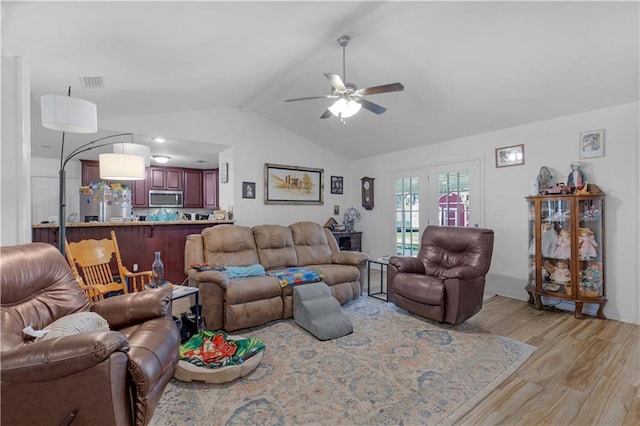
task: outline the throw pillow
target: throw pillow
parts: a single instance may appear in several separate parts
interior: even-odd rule
[[[80,312],[65,316],[55,321],[44,328],[47,333],[43,336],[36,339],[36,341],[41,341],[69,335],[99,331],[109,331],[109,324],[105,319],[96,313],[92,312]]]

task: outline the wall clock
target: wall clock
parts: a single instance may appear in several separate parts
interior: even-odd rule
[[[362,206],[367,210],[372,210],[374,206],[374,178],[366,177],[361,178],[362,200]]]

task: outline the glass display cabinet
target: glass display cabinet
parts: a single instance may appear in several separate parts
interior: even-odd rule
[[[542,296],[575,303],[574,316],[582,320],[582,310],[585,303],[598,304],[597,317],[605,320],[603,309],[606,302],[605,269],[604,194],[586,195],[563,195],[531,196],[527,197],[529,218],[528,222],[529,242],[528,254],[529,260],[528,282],[525,288],[529,295],[529,303],[539,309],[543,308]]]

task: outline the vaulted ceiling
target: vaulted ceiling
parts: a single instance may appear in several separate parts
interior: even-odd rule
[[[40,126],[39,95],[65,92],[70,84],[74,95],[98,104],[99,119],[220,108],[237,108],[255,113],[348,159],[356,159],[639,100],[639,3],[633,2],[435,2],[427,1],[355,2],[341,1],[175,2],[2,2],[2,54],[24,56],[31,72],[33,156],[54,158],[59,155],[59,135]],[[346,79],[361,88],[395,82],[404,83],[405,92],[374,95],[366,98],[388,108],[381,116],[363,110],[344,124],[334,117],[322,121],[319,117],[332,102],[324,99],[285,104],[284,99],[329,94],[332,88],[322,73],[342,73],[342,49],[335,40],[345,33],[353,38],[346,51]],[[183,141],[174,156],[194,159],[205,141]],[[104,88],[82,88],[81,77],[103,76]],[[145,144],[152,135],[135,135]]]

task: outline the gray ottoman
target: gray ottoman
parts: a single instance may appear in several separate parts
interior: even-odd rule
[[[312,334],[320,340],[327,340],[337,338],[353,332],[353,326],[349,318],[343,313],[339,302],[331,295],[331,291],[327,285],[323,282],[300,285],[294,288],[293,293],[293,310],[294,322]]]

